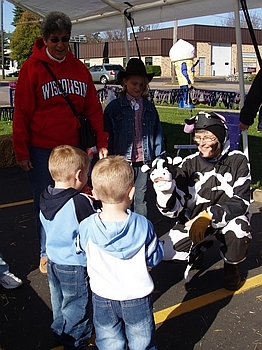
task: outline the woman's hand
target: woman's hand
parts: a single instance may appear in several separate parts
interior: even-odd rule
[[[104,158],[108,156],[108,149],[103,147],[104,148],[100,148],[98,149],[99,159],[100,159]]]
[[[249,125],[244,124],[241,122],[240,121],[239,126],[241,130],[242,131],[247,130],[249,127]]]
[[[28,171],[32,169],[33,169],[33,168],[32,164],[30,160],[20,160],[22,161],[17,161],[17,163],[23,170]]]

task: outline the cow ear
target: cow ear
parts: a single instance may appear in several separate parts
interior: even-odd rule
[[[141,171],[144,173],[148,172],[150,169],[151,168],[147,165],[145,164],[141,167]]]
[[[152,165],[152,169],[155,165],[156,166],[157,163],[159,159],[157,158],[153,160]]]
[[[175,157],[173,160],[173,165],[174,165],[178,166],[182,161],[182,157],[178,156],[179,157]]]

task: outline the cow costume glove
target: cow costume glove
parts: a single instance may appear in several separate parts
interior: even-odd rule
[[[194,244],[198,243],[203,240],[205,236],[205,232],[207,228],[211,223],[212,219],[210,215],[205,211],[202,211],[197,217],[192,224],[189,231],[189,236],[191,240],[192,240]]]

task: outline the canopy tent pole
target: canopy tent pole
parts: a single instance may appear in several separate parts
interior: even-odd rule
[[[240,21],[240,15],[239,10],[240,12],[239,0],[233,0],[234,4],[235,24],[236,37],[237,49],[238,66],[239,78],[240,101],[240,109],[243,106],[245,98],[244,76],[243,69],[243,65],[242,44],[241,34]],[[248,145],[247,130],[243,131],[242,130],[243,151],[247,158],[249,159],[248,149]]]
[[[1,28],[1,50],[2,72],[2,78],[5,79],[5,73],[4,62],[5,64],[4,55],[4,35],[3,18],[3,0],[0,0],[0,8],[1,14],[0,12]]]
[[[133,6],[131,4],[125,2],[126,4],[130,4],[128,5],[131,6],[131,7],[124,10],[124,14],[127,19],[128,20],[129,20],[131,26],[132,32],[134,37],[137,50],[137,53],[140,60],[141,60],[141,56],[140,51],[137,40],[134,29],[134,19],[132,17],[131,13],[127,11]]]
[[[126,56],[126,62],[128,62],[130,58],[130,54],[128,42],[128,38],[127,25],[127,19],[124,13],[122,13],[122,19],[124,34],[124,41]]]

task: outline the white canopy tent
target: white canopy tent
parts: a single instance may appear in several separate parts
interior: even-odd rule
[[[234,0],[130,0],[132,7],[131,9],[124,0],[66,0],[62,1],[56,0],[7,0],[13,4],[29,10],[43,18],[48,12],[58,10],[62,11],[68,15],[71,19],[73,24],[73,30],[72,35],[76,35],[123,28],[124,11],[128,8],[127,12],[132,14],[136,26],[154,23],[160,23],[174,20],[175,19],[179,20],[209,15],[231,12],[235,11]],[[247,5],[249,9],[257,8],[261,7],[261,0],[247,0]]]
[[[47,0],[7,0],[13,4],[28,10],[43,18],[49,11],[61,11],[67,14],[71,18],[73,25],[72,36],[123,28],[125,31],[125,46],[127,59],[129,59],[129,53],[127,31],[128,23],[125,13],[130,13],[136,27],[147,24],[167,22],[168,21],[186,19],[197,17],[231,12],[235,12],[236,22],[236,39],[238,51],[238,63],[240,80],[239,84],[241,99],[243,103],[245,94],[243,75],[242,46],[240,24],[239,14],[240,6],[239,0],[130,0],[131,4],[122,0],[65,0],[61,1]],[[248,9],[261,8],[261,0],[246,0]],[[248,155],[247,146],[247,135],[243,133],[244,152]]]

